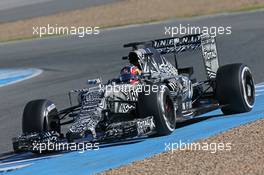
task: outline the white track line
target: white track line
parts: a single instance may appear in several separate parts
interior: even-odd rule
[[[31,162],[30,164],[18,165],[9,167],[1,168],[0,167],[0,172],[5,172],[19,169],[30,166],[31,165],[33,164]]]
[[[62,156],[63,155],[51,155],[53,156],[49,156],[34,158],[21,160],[9,162],[3,163],[0,164],[0,166],[9,165],[17,163],[21,163],[35,160],[38,160],[50,158]]]
[[[264,89],[257,89],[256,92],[264,92]]]

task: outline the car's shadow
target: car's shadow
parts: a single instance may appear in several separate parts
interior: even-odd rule
[[[218,115],[213,115],[207,116],[197,117],[189,120],[185,120],[187,121],[177,123],[176,128],[176,129],[189,125],[197,123],[202,121],[207,120],[211,118],[223,117],[225,115],[221,114],[216,114]]]
[[[0,154],[0,166],[4,164],[8,164],[10,162],[25,161],[29,160],[28,161],[35,159],[46,159],[62,155],[66,153],[68,153],[71,151],[63,151],[65,152],[60,152],[44,154],[37,154],[29,152],[20,153],[8,152]],[[127,139],[122,141],[118,141],[105,143],[100,144],[100,148],[104,148],[117,146],[124,145],[133,144],[141,142],[149,138],[145,137],[141,137],[143,138]],[[177,123],[177,125],[176,129],[177,129],[193,124],[203,121],[213,118],[217,117],[221,117],[224,115],[220,114],[218,115],[212,115],[208,116],[198,117],[182,122]]]

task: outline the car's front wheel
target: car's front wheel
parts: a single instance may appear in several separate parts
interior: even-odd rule
[[[60,123],[56,106],[51,101],[44,99],[40,99],[38,100],[30,101],[25,107],[24,109],[22,121],[22,129],[23,133],[43,132],[52,131],[56,131],[60,134]]]
[[[173,101],[170,95],[170,90],[164,85],[159,86],[157,85],[152,85],[149,89],[148,93],[144,92],[139,94],[138,101],[138,112],[140,117],[142,117],[153,116],[154,118],[157,134],[155,135],[167,135],[171,133],[175,130],[176,122],[176,113],[174,107]],[[158,88],[158,90],[154,92],[153,89],[157,89],[157,88],[152,88],[153,86],[157,86]]]

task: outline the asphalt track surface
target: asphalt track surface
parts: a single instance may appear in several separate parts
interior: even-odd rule
[[[40,76],[12,85],[0,88],[1,99],[0,114],[1,152],[11,151],[11,138],[21,133],[21,116],[24,105],[27,101],[38,98],[48,98],[55,102],[59,108],[68,106],[67,91],[76,88],[85,87],[85,79],[98,77],[100,75],[106,80],[117,75],[121,68],[127,62],[121,60],[121,57],[127,54],[127,49],[122,49],[122,44],[133,41],[142,41],[151,39],[164,37],[164,26],[178,26],[180,23],[184,25],[190,24],[201,26],[232,26],[232,35],[228,36],[224,35],[218,37],[218,53],[222,64],[242,62],[250,66],[254,75],[256,83],[263,82],[264,78],[263,68],[264,62],[263,56],[264,14],[263,10],[258,12],[250,13],[227,15],[219,15],[212,17],[206,17],[190,19],[170,21],[163,23],[113,29],[101,31],[101,35],[93,36],[82,39],[75,37],[64,37],[5,44],[0,44],[0,56],[1,68],[18,67],[16,68],[32,67],[41,69],[44,71]],[[263,102],[261,95],[258,98],[258,109],[249,115],[248,119],[240,119],[240,116],[235,116],[229,120],[222,117],[220,122],[210,125],[210,120],[206,123],[196,123],[189,125],[178,132],[188,137],[193,136],[190,141],[200,138],[200,136],[209,136],[224,130],[219,127],[226,123],[226,129],[263,117],[263,112],[259,111]],[[188,53],[180,59],[181,65],[195,65],[196,75],[201,78],[203,73],[201,58],[197,55],[191,57],[192,53]],[[138,149],[138,153],[143,155],[132,160],[143,158],[158,152],[157,147],[153,147],[153,151],[150,153],[143,154],[143,150]],[[80,159],[79,163],[86,158],[84,154],[75,153],[73,156],[66,156],[66,161],[73,158]],[[124,152],[133,150],[133,146],[128,145],[121,149]],[[94,169],[94,173],[103,170],[103,165]],[[114,154],[119,155],[117,148],[110,156]],[[219,110],[209,116],[219,115]],[[206,130],[206,126],[211,126],[212,130]],[[166,138],[157,141],[164,142]],[[105,154],[107,149],[100,153]],[[93,156],[95,159],[95,153],[91,152]],[[121,165],[119,161],[115,166]],[[123,160],[128,159],[124,155]],[[209,135],[202,135],[206,132]]]
[[[8,22],[36,17],[49,15],[64,11],[80,9],[93,6],[110,3],[111,3],[117,0],[1,0],[0,5],[0,23],[3,22]]]

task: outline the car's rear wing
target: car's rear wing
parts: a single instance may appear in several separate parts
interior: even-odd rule
[[[151,41],[152,43],[152,47],[158,50],[161,54],[176,53],[182,52],[188,50],[195,49],[201,46],[201,35],[187,35],[182,37],[178,37],[159,39]]]
[[[204,63],[207,76],[210,79],[215,78],[217,70],[218,70],[219,64],[217,53],[216,42],[215,38],[209,35],[203,34],[197,34],[193,35],[188,35],[181,37],[166,38],[143,42],[138,42],[126,44],[125,43],[124,47],[132,47],[135,51],[140,45],[146,47],[151,47],[155,49],[161,54],[179,53],[184,51],[193,50],[201,47],[202,49],[202,55],[204,59]]]

